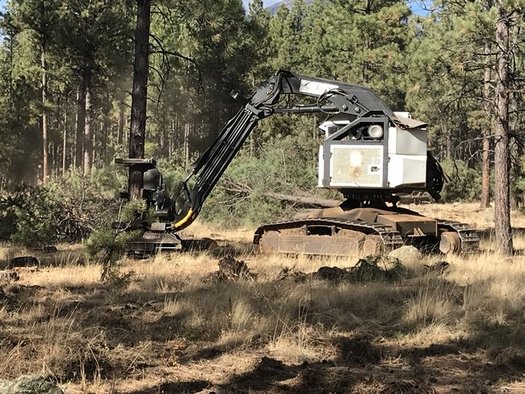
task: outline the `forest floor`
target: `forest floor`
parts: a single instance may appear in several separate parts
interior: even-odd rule
[[[493,254],[490,238],[482,241],[482,253],[463,257],[426,256],[403,262],[407,270],[401,277],[352,282],[343,278],[323,279],[308,274],[323,266],[353,267],[358,259],[319,259],[272,257],[254,254],[251,242],[253,229],[233,231],[216,230],[196,223],[187,236],[212,238],[219,243],[213,251],[155,256],[152,260],[123,260],[118,274],[110,282],[100,282],[101,265],[82,263],[81,250],[69,246],[54,265],[17,269],[20,279],[14,283],[5,278],[0,290],[0,379],[10,379],[25,374],[42,374],[58,381],[67,393],[273,393],[290,392],[313,393],[437,393],[525,392],[525,257],[502,258]],[[414,208],[430,216],[466,221],[482,229],[491,228],[492,210],[479,211],[476,204],[422,205]],[[218,263],[228,254],[249,267],[235,278],[217,275]],[[7,247],[0,249],[1,259],[28,252]],[[444,272],[426,268],[443,259],[450,264]],[[518,230],[515,240],[516,249],[525,250],[525,237]],[[513,218],[516,227],[525,227],[525,218],[517,212]]]

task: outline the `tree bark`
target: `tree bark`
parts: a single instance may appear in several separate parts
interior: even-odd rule
[[[483,209],[490,207],[490,139],[492,120],[492,112],[493,112],[490,100],[491,100],[491,68],[488,59],[491,49],[488,43],[485,46],[485,51],[486,62],[484,71],[483,94],[483,106],[489,121],[485,130],[484,133],[482,149],[482,183],[480,208]]]
[[[104,166],[108,165],[108,136],[110,128],[110,120],[108,110],[107,108],[106,110],[103,116],[104,116],[102,125],[101,130],[101,159]]]
[[[41,55],[41,65],[42,79],[41,81],[42,85],[41,89],[42,99],[42,155],[42,183],[45,185],[47,182],[49,175],[48,145],[48,133],[47,104],[47,70],[46,53],[45,44],[42,44]]]
[[[184,148],[184,166],[185,170],[188,170],[190,165],[189,160],[189,144],[190,124],[186,122],[184,129],[184,140],[183,144]]]
[[[84,154],[83,171],[84,175],[88,175],[92,172],[93,158],[93,139],[92,104],[91,79],[89,72],[86,75],[86,85],[85,108],[85,116],[84,139]]]
[[[150,0],[137,0],[137,17],[135,35],[135,52],[132,96],[131,125],[129,143],[129,158],[144,158],[147,100],[147,89],[149,65],[149,43],[150,21]],[[141,198],[141,192],[143,185],[143,174],[141,166],[131,165],[129,171],[129,192],[131,200],[136,200]]]
[[[107,91],[103,101],[102,114],[102,118],[100,130],[100,140],[98,154],[97,156],[97,149],[95,149],[95,154],[99,162],[102,166],[106,166],[108,163],[108,143],[111,124],[110,114],[111,104],[111,99],[110,95]]]
[[[496,102],[494,135],[495,133],[495,227],[496,251],[503,255],[511,255],[513,251],[512,234],[511,230],[510,215],[509,160],[509,64],[510,56],[509,33],[510,27],[509,14],[501,3],[498,6],[498,17],[496,25],[497,67],[495,94]]]
[[[119,114],[117,142],[120,147],[123,144],[124,130],[126,122],[125,115],[125,104],[122,100],[119,103]]]
[[[86,119],[86,78],[83,72],[81,79],[79,84],[77,96],[77,105],[76,128],[76,135],[75,158],[75,166],[79,169],[83,169],[83,156],[84,148],[83,144],[85,127]]]
[[[66,107],[64,113],[64,120],[62,148],[62,175],[64,175],[66,171],[67,151],[67,129],[68,125],[67,108],[67,104],[66,102]]]

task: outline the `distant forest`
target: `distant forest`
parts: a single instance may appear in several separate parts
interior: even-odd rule
[[[290,9],[282,5],[272,17],[259,1],[253,1],[247,11],[238,0],[172,1],[152,1],[151,57],[147,135],[149,155],[159,158],[171,158],[174,164],[184,166],[189,159],[202,150],[240,104],[229,97],[232,88],[247,95],[259,81],[266,79],[277,69],[289,69],[300,73],[366,85],[372,88],[396,110],[407,110],[430,125],[431,145],[438,157],[462,160],[470,167],[480,167],[482,136],[491,133],[491,119],[484,91],[494,88],[491,82],[496,59],[494,46],[496,14],[491,2],[437,2],[431,5],[428,16],[414,15],[405,1],[335,0],[293,1]],[[47,130],[46,147],[50,177],[57,176],[77,166],[85,172],[110,164],[115,156],[125,154],[128,131],[133,54],[134,1],[42,0],[14,0],[9,2],[1,20],[3,40],[0,50],[0,132],[2,144],[0,174],[3,184],[22,181],[32,183],[42,180],[43,141],[42,134],[43,112]],[[512,131],[517,137],[522,124],[520,78],[523,68],[521,22],[516,22],[512,36],[512,77],[516,86],[512,95]],[[292,119],[268,120],[271,125],[257,135],[253,151],[255,155],[266,142],[293,128]],[[520,144],[515,144],[515,155],[521,154]]]
[[[166,161],[172,168],[187,169],[241,104],[230,97],[230,91],[236,90],[247,97],[257,84],[279,69],[289,69],[299,73],[371,86],[394,110],[404,110],[429,124],[430,146],[435,156],[449,165],[450,176],[468,179],[472,187],[462,198],[479,197],[481,169],[484,161],[486,179],[491,165],[497,116],[497,83],[500,78],[497,27],[500,20],[508,27],[507,72],[506,80],[510,169],[513,197],[525,188],[522,178],[522,144],[523,52],[522,11],[517,5],[484,1],[445,1],[427,2],[427,16],[413,14],[407,2],[392,0],[295,0],[274,10],[263,9],[262,1],[252,1],[246,11],[240,0],[154,0],[151,4],[150,66],[146,155]],[[77,0],[11,0],[1,18],[2,42],[0,49],[0,185],[4,189],[18,183],[39,184],[74,170],[84,175],[111,165],[116,156],[126,156],[129,129],[136,1],[126,0],[107,1]],[[257,158],[281,144],[314,149],[319,137],[315,130],[315,120],[289,116],[271,118],[255,131],[244,153]]]

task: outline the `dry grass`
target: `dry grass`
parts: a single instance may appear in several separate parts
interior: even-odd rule
[[[474,228],[483,229],[494,227],[494,206],[487,209],[480,209],[479,203],[453,203],[449,204],[422,204],[420,205],[410,204],[405,207],[428,216],[443,219],[455,220],[471,224]],[[522,211],[517,210],[511,212],[511,221],[513,228],[525,228],[525,216]]]
[[[98,284],[100,282],[101,268],[100,264],[90,264],[86,265],[74,265],[62,267],[50,267],[37,269],[22,276],[21,284],[40,286],[50,289],[60,290],[69,287],[86,287]]]
[[[32,249],[4,244],[0,244],[0,268],[3,268],[7,266],[9,261],[15,257],[26,256],[33,256],[37,258],[42,266],[57,266],[62,267],[72,265],[87,264],[88,259],[81,245],[75,245],[63,244],[57,245],[58,253],[46,253],[40,249]]]
[[[329,391],[338,385],[356,392],[386,390],[395,378],[396,384],[416,384],[411,392],[424,392],[428,381],[439,391],[461,390],[480,381],[491,381],[489,388],[519,387],[519,374],[525,372],[525,306],[525,257],[515,257],[506,261],[493,255],[490,242],[484,242],[485,253],[473,256],[449,258],[450,268],[443,274],[427,274],[423,264],[431,264],[439,259],[430,255],[409,266],[411,276],[395,282],[337,283],[311,279],[302,282],[275,279],[284,267],[312,273],[322,266],[351,267],[357,259],[316,259],[244,254],[239,255],[257,275],[255,280],[218,281],[210,275],[217,269],[218,258],[212,253],[160,255],[146,261],[124,261],[121,270],[125,281],[117,288],[100,282],[100,265],[69,265],[62,267],[43,267],[33,272],[23,272],[18,293],[0,298],[0,378],[9,378],[24,373],[42,373],[67,383],[68,392],[193,392],[216,385],[228,392],[263,392],[316,387]],[[211,229],[200,224],[191,228],[195,237],[209,236],[239,245],[236,250],[240,252],[251,239],[251,232],[244,230],[233,232]],[[432,215],[459,219],[472,206],[424,206]],[[475,372],[464,362],[466,358],[485,367]],[[475,215],[482,225],[491,225],[484,215]],[[516,245],[525,245],[525,239],[516,237]]]

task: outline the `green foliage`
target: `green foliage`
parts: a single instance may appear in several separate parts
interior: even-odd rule
[[[407,107],[417,117],[423,119],[429,124],[430,144],[439,152],[438,157],[450,159],[457,158],[469,162],[469,166],[477,166],[482,156],[473,157],[473,152],[482,150],[480,136],[492,133],[493,85],[492,81],[495,71],[496,51],[494,43],[495,32],[496,10],[489,2],[463,2],[451,3],[436,1],[439,11],[416,21],[415,28],[416,33],[408,49],[410,67],[408,71]],[[483,93],[486,83],[489,88],[488,97],[484,98]],[[487,68],[491,75],[485,75]]]
[[[134,222],[141,219],[144,214],[146,213],[147,209],[146,204],[144,200],[133,200],[135,201],[130,201],[123,205],[120,214],[120,221],[124,223],[129,223]]]
[[[256,225],[261,223],[289,217],[295,212],[293,205],[279,201],[271,195],[277,193],[295,195],[315,193],[315,187],[317,183],[316,164],[318,144],[310,139],[298,140],[290,136],[270,142],[264,145],[261,151],[260,158],[250,154],[247,148],[232,163],[206,203],[202,212],[203,218],[228,227],[235,227],[241,225]]]
[[[156,158],[171,195],[195,158],[205,150],[243,101],[234,101],[228,94],[233,89],[245,96],[280,67],[299,73],[371,86],[394,110],[408,110],[429,124],[429,143],[438,158],[459,158],[469,163],[444,163],[453,181],[445,186],[444,200],[475,199],[479,191],[477,171],[481,136],[493,126],[482,95],[485,67],[493,68],[495,59],[493,42],[496,8],[485,2],[434,2],[435,11],[426,16],[413,15],[406,0],[381,0],[365,3],[354,0],[293,0],[290,7],[283,6],[271,16],[260,0],[252,0],[246,12],[239,0],[164,0],[156,3],[151,18],[151,48],[146,153]],[[24,197],[24,208],[9,207],[1,215],[0,237],[29,243],[83,238],[116,209],[115,191],[126,183],[125,169],[107,165],[114,155],[126,156],[126,138],[132,56],[132,39],[135,9],[129,1],[12,0],[0,18],[3,41],[0,48],[0,191],[24,183],[36,185],[41,174],[42,140],[40,133],[43,105],[48,115],[48,152],[55,181],[31,197]],[[323,117],[305,116],[274,116],[258,125],[244,151],[233,162],[202,212],[207,219],[232,225],[278,219],[288,215],[293,208],[268,196],[270,192],[287,194],[314,193],[317,158],[316,125]],[[103,167],[88,179],[62,169],[62,157],[66,168],[82,166],[83,139],[76,129],[81,115],[76,97],[83,82],[91,82],[91,126],[94,131],[95,167]],[[77,221],[80,235],[62,236],[53,220],[66,212]],[[151,220],[144,207],[126,207],[128,220]],[[524,68],[522,56],[514,56],[512,75],[519,76]],[[520,112],[511,108],[513,130],[523,130]],[[41,78],[44,70],[48,78],[48,96],[43,104]],[[517,40],[513,51],[520,55],[524,46]],[[519,109],[520,89],[511,95]],[[32,220],[43,221],[38,232]],[[522,179],[517,182],[518,191],[524,188]]]
[[[3,193],[0,197],[0,240],[6,241],[10,240],[18,244],[29,246],[35,246],[51,244],[58,242],[77,242],[83,239],[95,228],[106,225],[115,218],[118,208],[115,185],[116,181],[105,170],[90,177],[84,177],[73,172],[52,182],[46,187],[35,187],[25,186],[17,187],[14,191]]]
[[[68,216],[64,205],[54,197],[50,191],[42,188],[20,187],[14,192],[0,198],[0,234],[4,240],[10,240],[18,244],[29,246],[40,246],[57,242],[71,240],[81,236],[83,230],[79,223]]]
[[[461,160],[446,160],[441,163],[446,173],[449,177],[450,181],[446,182],[442,193],[442,202],[463,201],[471,201],[478,200],[481,192],[481,176],[480,172],[472,168],[470,168]]]
[[[90,258],[97,262],[101,263],[102,267],[101,272],[101,280],[115,280],[119,275],[119,270],[118,261],[126,250],[126,244],[138,236],[140,232],[134,231],[127,232],[121,231],[117,231],[106,229],[100,229],[93,232],[85,242],[85,246]]]
[[[399,280],[407,276],[408,272],[407,268],[403,265],[399,259],[390,257],[378,256],[367,256],[367,257],[360,259],[355,266],[350,269],[349,276],[349,280],[357,282],[364,282],[381,280],[394,281]]]
[[[18,70],[14,69],[13,52],[16,50],[22,52],[21,43],[8,42],[10,47],[0,47],[0,138],[2,145],[0,152],[0,178],[9,179],[16,183],[28,182],[29,174],[36,172],[38,162],[37,157],[38,125],[34,102],[35,96],[35,90],[26,76],[20,75]]]
[[[146,206],[146,202],[143,200],[136,200],[127,202],[123,205],[121,210],[119,214],[119,221],[128,227],[134,227],[138,226],[149,225],[157,220],[153,209]]]

